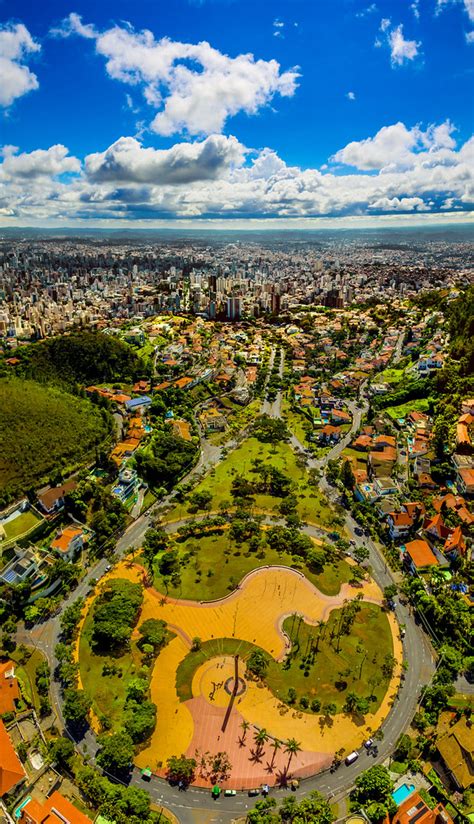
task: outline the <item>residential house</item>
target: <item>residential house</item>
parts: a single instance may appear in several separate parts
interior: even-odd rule
[[[474,516],[469,510],[468,505],[463,497],[452,493],[449,493],[444,496],[433,499],[432,504],[434,508],[437,512],[441,512],[444,507],[455,512],[462,522],[468,526],[474,523]]]
[[[334,423],[343,424],[350,424],[352,419],[350,414],[344,410],[335,408],[331,412],[331,419]]]
[[[416,790],[410,794],[398,807],[396,812],[391,820],[391,824],[453,824],[453,821],[442,803],[437,803],[432,809]]]
[[[47,487],[38,494],[38,502],[42,510],[48,515],[52,515],[61,510],[64,506],[64,500],[65,496],[76,488],[77,484],[76,480],[70,480],[56,487]]]
[[[411,515],[414,521],[418,518],[426,515],[426,509],[424,504],[420,501],[414,502],[404,502],[401,509]]]
[[[438,751],[451,779],[458,788],[462,790],[467,789],[474,784],[474,739],[472,723],[469,719],[463,717],[449,728],[445,734],[438,739],[437,744]]]
[[[0,663],[0,716],[6,713],[11,713],[16,711],[16,702],[21,696],[18,681],[15,675],[15,663],[9,660]]]
[[[119,467],[125,459],[131,457],[140,444],[140,440],[136,438],[127,438],[127,440],[121,442],[116,445],[110,454],[111,460]]]
[[[125,466],[119,471],[118,482],[112,489],[112,494],[124,503],[130,496],[132,496],[140,485],[140,481],[136,471]]]
[[[330,424],[326,424],[321,430],[319,434],[319,438],[320,442],[327,445],[331,443],[336,443],[339,441],[341,432],[339,427],[334,426]]]
[[[126,411],[136,414],[142,412],[152,404],[152,398],[146,395],[142,395],[142,396],[128,400],[125,404]]]
[[[29,797],[26,804],[21,807],[21,814],[19,820],[20,824],[92,824],[93,819],[83,813],[58,791],[54,791],[50,796],[41,801],[33,797]]]
[[[437,484],[433,480],[430,474],[421,472],[418,476],[418,486],[422,489],[433,489],[433,490],[437,488]]]
[[[379,497],[384,496],[391,495],[395,495],[399,491],[397,483],[390,477],[386,476],[382,476],[374,478],[374,490]]]
[[[462,494],[470,495],[474,495],[474,469],[469,467],[461,467],[457,469],[456,478],[458,489]]]
[[[401,511],[403,512],[390,512],[387,517],[387,522],[389,534],[392,540],[397,540],[405,537],[409,535],[413,525],[413,518],[409,513]]]
[[[84,534],[81,528],[72,525],[66,527],[56,536],[51,545],[51,549],[59,553],[62,558],[67,561],[72,561],[82,550],[84,543]]]
[[[469,414],[474,415],[474,398],[470,399],[466,399],[461,402],[461,410],[463,414]]]
[[[431,548],[425,540],[420,539],[416,539],[405,544],[405,551],[403,557],[404,562],[412,574],[416,574],[421,570],[434,566],[438,566],[439,562]]]
[[[150,381],[146,380],[139,380],[134,384],[133,389],[134,394],[145,394],[150,391],[151,386]]]
[[[443,549],[443,552],[447,554],[452,560],[460,556],[465,557],[467,553],[467,545],[461,527],[457,526],[446,539]]]
[[[387,448],[396,450],[397,443],[395,437],[388,435],[384,434],[380,434],[375,436],[373,440],[373,451],[383,451]]]
[[[456,451],[460,453],[468,454],[472,453],[473,449],[472,438],[471,440],[470,429],[474,421],[474,416],[469,413],[467,414],[463,414],[458,420],[456,428]]]
[[[11,792],[25,780],[26,774],[24,769],[16,753],[10,738],[2,720],[0,718],[0,799]]]
[[[171,424],[172,430],[174,435],[183,439],[183,440],[192,441],[191,426],[189,422],[180,418],[170,420],[166,422]]]
[[[372,438],[370,435],[360,434],[352,443],[350,447],[358,451],[367,452],[371,448],[372,444]]]
[[[226,427],[226,417],[215,407],[211,406],[202,411],[199,419],[201,426],[205,431],[224,431]]]
[[[39,564],[35,553],[31,547],[23,548],[15,546],[13,550],[14,554],[13,558],[3,570],[0,576],[0,580],[11,586],[15,586],[28,580],[36,576],[39,570]]]
[[[424,530],[433,540],[444,541],[451,535],[451,529],[445,525],[442,515],[438,513],[432,518],[425,519]]]

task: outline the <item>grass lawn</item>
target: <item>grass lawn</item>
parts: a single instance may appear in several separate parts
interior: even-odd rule
[[[180,662],[176,672],[176,687],[177,693],[181,701],[185,701],[192,698],[192,682],[194,674],[200,666],[209,660],[215,657],[227,655],[234,655],[238,654],[241,658],[245,659],[253,649],[257,648],[254,644],[242,640],[230,638],[223,638],[221,639],[213,639],[202,643],[201,648],[197,651],[188,653],[184,659]]]
[[[290,686],[296,690],[298,702],[303,695],[310,700],[317,698],[322,704],[334,703],[341,712],[348,692],[353,692],[362,697],[374,696],[371,706],[371,712],[376,711],[387,689],[389,681],[381,675],[381,665],[386,654],[394,654],[390,626],[386,615],[380,607],[362,603],[361,610],[356,616],[350,634],[341,637],[339,653],[337,649],[337,639],[331,640],[331,631],[339,625],[340,610],[332,611],[321,635],[318,651],[315,651],[319,631],[317,627],[306,624],[301,618],[292,616],[286,619],[283,625],[292,642],[292,652],[289,663],[280,664],[272,660],[265,679],[267,684],[276,696],[282,700],[286,700]],[[311,655],[311,643],[314,651]]]
[[[42,519],[37,516],[33,511],[28,510],[17,517],[3,524],[7,542],[13,538],[17,538],[25,534],[41,523]]]
[[[149,507],[157,500],[156,496],[152,491],[148,489],[144,496],[143,503],[141,508],[141,512],[145,511]]]
[[[389,368],[385,370],[377,375],[377,383],[383,383],[396,384],[401,383],[404,378],[405,374],[405,368],[403,367],[401,368]]]
[[[180,571],[180,584],[176,586],[168,585],[168,593],[173,597],[201,601],[208,601],[223,597],[235,588],[245,575],[256,568],[267,565],[283,565],[300,569],[308,579],[324,594],[333,595],[338,593],[342,583],[349,581],[352,572],[349,566],[343,559],[327,565],[321,573],[315,574],[299,559],[295,560],[293,556],[287,553],[280,553],[266,545],[264,557],[258,557],[255,552],[249,553],[245,543],[239,546],[225,532],[220,535],[208,535],[201,538],[190,538],[183,542],[176,541],[176,546],[182,556],[187,556],[192,549],[197,553],[189,558]],[[155,570],[154,583],[159,592],[166,593],[166,585],[159,572]]]
[[[23,664],[18,663],[21,656],[17,649],[10,654],[11,659],[17,663],[15,670],[16,675],[20,684],[21,691],[25,701],[33,706],[37,713],[39,713],[40,698],[36,686],[36,670],[38,666],[46,660],[42,653],[31,647],[27,647],[31,654],[27,660]]]
[[[234,476],[242,475],[252,479],[252,462],[258,459],[271,464],[287,474],[295,484],[298,500],[298,514],[303,521],[318,524],[331,530],[337,525],[337,515],[331,508],[327,500],[318,488],[309,485],[306,470],[298,465],[296,457],[290,446],[285,442],[275,445],[262,443],[255,438],[250,437],[234,450],[229,453],[196,487],[193,492],[208,492],[212,493],[211,510],[217,511],[224,500],[230,507],[231,501],[231,486]],[[255,498],[255,509],[263,511],[276,511],[281,498],[258,495]],[[162,517],[167,522],[189,517],[187,506],[185,502],[174,507]]]
[[[430,406],[430,402],[428,398],[421,398],[412,400],[400,405],[387,407],[384,411],[394,420],[406,417],[411,411],[415,410],[421,412],[428,412]]]
[[[353,469],[366,469],[368,460],[368,453],[359,451],[346,446],[342,453],[342,458],[347,458],[351,463]]]
[[[282,415],[286,422],[289,429],[292,433],[300,442],[304,446],[308,446],[307,432],[312,429],[311,423],[304,414],[292,408],[288,401],[284,398],[282,405]]]
[[[92,612],[91,608],[86,617],[79,641],[79,651],[80,673],[83,688],[92,699],[92,708],[99,719],[107,718],[110,724],[110,732],[116,732],[123,727],[123,712],[128,682],[140,672],[142,656],[134,641],[131,642],[130,649],[120,656],[97,654],[92,650],[90,643],[93,627]],[[104,676],[103,671],[104,666],[115,668],[115,673]]]

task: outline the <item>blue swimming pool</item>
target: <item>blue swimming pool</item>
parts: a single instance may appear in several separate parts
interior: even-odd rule
[[[392,797],[398,807],[410,796],[415,789],[415,786],[411,784],[409,785],[405,783],[401,785],[392,793]]]

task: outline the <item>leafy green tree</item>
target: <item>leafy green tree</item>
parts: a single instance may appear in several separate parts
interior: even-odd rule
[[[194,777],[195,771],[197,765],[195,758],[188,758],[183,755],[179,756],[172,756],[167,761],[167,774],[168,780],[174,783],[180,781],[187,785],[191,783]]]
[[[162,620],[150,618],[145,621],[140,625],[139,630],[141,637],[141,644],[143,649],[143,644],[149,644],[156,650],[162,647],[166,641],[167,635],[166,623]]]
[[[248,670],[254,675],[261,678],[265,677],[269,662],[269,656],[262,650],[256,649],[252,651],[247,659],[246,665]]]
[[[108,772],[115,773],[123,772],[129,770],[133,761],[134,751],[133,740],[127,732],[123,731],[109,735],[103,735],[99,737],[98,742],[100,746],[96,759],[98,765]]]
[[[381,765],[374,765],[359,775],[355,780],[355,787],[351,793],[351,799],[364,806],[373,802],[382,803],[387,810],[394,786],[393,782],[387,769]]]
[[[63,712],[66,722],[74,726],[79,726],[85,722],[92,704],[90,697],[82,690],[77,690],[73,688],[67,688],[64,693],[64,697]]]
[[[59,767],[64,767],[69,769],[75,752],[73,743],[69,738],[63,737],[59,737],[52,742],[50,748],[50,756],[53,763],[55,762]]]
[[[355,483],[355,478],[350,461],[346,459],[343,462],[340,471],[340,477],[341,481],[345,488],[351,491],[354,489]]]

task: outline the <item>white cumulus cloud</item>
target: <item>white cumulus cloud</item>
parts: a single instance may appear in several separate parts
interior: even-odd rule
[[[24,62],[30,54],[40,51],[40,45],[34,40],[26,27],[20,23],[14,24],[8,23],[0,26],[0,107],[8,107],[18,98],[33,90],[37,89],[39,85],[37,77]]]
[[[214,180],[222,176],[233,166],[241,166],[245,159],[245,149],[234,136],[226,137],[222,135],[212,135],[201,142],[177,144],[166,150],[156,150],[152,148],[144,148],[139,141],[132,137],[122,137],[108,148],[105,152],[92,154],[86,157],[85,162],[86,173],[91,180],[179,185],[205,180]]]
[[[65,173],[78,173],[81,169],[80,161],[69,154],[69,150],[61,144],[57,144],[46,150],[38,149],[28,153],[17,154],[17,147],[4,147],[3,152],[4,160],[0,168],[2,172],[10,177],[28,179],[42,177],[51,177]]]
[[[149,30],[137,32],[129,26],[115,26],[101,33],[96,32],[94,27],[83,23],[79,15],[70,15],[62,25],[62,32],[68,34],[74,33],[95,40],[96,52],[106,58],[106,71],[111,78],[132,86],[140,87],[148,104],[158,111],[151,123],[152,130],[167,137],[175,133],[186,132],[190,135],[208,135],[221,132],[228,118],[240,112],[252,115],[271,102],[275,96],[290,97],[295,93],[299,74],[296,68],[282,72],[278,61],[257,59],[249,53],[231,57],[214,48],[205,41],[195,44],[171,40],[165,37],[157,41]]]
[[[420,54],[419,50],[421,42],[405,39],[403,31],[403,24],[394,26],[390,18],[382,18],[380,26],[381,37],[376,38],[374,45],[378,48],[385,44],[389,47],[391,56],[391,63],[393,67],[402,66],[404,63],[413,61]]]

